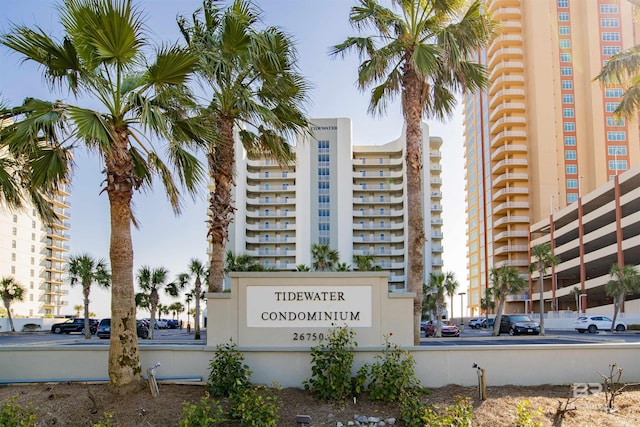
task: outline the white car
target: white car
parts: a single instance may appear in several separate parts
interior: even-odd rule
[[[155,320],[156,324],[156,329],[167,329],[168,327],[168,321],[165,319],[157,319]]]
[[[606,316],[598,315],[586,315],[578,318],[575,322],[574,326],[577,331],[581,333],[587,331],[590,333],[596,333],[598,330],[611,331],[612,319]],[[627,329],[627,325],[624,322],[616,321],[615,331],[622,332]]]

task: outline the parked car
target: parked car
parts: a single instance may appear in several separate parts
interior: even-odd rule
[[[451,336],[455,337],[459,336],[460,332],[458,327],[456,325],[448,323],[447,321],[442,321],[441,333],[443,337],[447,336]],[[435,335],[437,329],[438,321],[432,321],[426,322],[425,329],[425,336],[429,337]]]
[[[156,329],[167,329],[168,327],[168,323],[167,319],[157,319],[155,320],[156,324]]]
[[[468,326],[474,329],[478,329],[482,327],[482,323],[484,319],[480,318],[470,318],[468,322]]]
[[[493,328],[495,319],[494,318],[490,318],[486,319],[487,318],[483,319],[481,324],[482,328]]]
[[[519,335],[523,334],[536,335],[540,335],[540,325],[538,322],[534,321],[526,315],[502,315],[500,325],[500,334],[507,333],[510,335]]]
[[[576,319],[574,326],[577,331],[581,333],[587,331],[590,333],[595,333],[599,330],[603,330],[610,331],[613,320],[607,316],[597,315],[587,315],[585,316],[581,316]],[[627,329],[627,325],[623,322],[617,320],[616,322],[615,331],[622,332]]]
[[[110,324],[110,318],[101,320],[97,328],[97,334],[98,338],[105,339],[110,338],[111,325]],[[136,320],[136,324],[137,336],[142,339],[147,339],[149,335],[148,329],[141,320]]]
[[[51,327],[51,332],[58,334],[64,333],[68,334],[74,332],[78,332],[84,334],[84,318],[75,318],[73,319],[69,319],[64,322],[54,323]],[[98,319],[89,319],[89,328],[91,334],[95,334],[97,330],[98,323]]]
[[[169,329],[176,329],[180,327],[180,320],[176,319],[170,319],[167,321],[167,325]]]

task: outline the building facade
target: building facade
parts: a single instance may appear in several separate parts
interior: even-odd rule
[[[50,201],[60,221],[51,226],[44,225],[33,208],[27,207],[23,210],[15,212],[4,211],[0,212],[0,277],[12,276],[25,290],[23,302],[13,301],[11,305],[12,315],[18,317],[45,317],[63,315],[62,311],[67,309],[69,303],[67,297],[69,293],[68,284],[63,280],[66,270],[66,254],[69,249],[68,243],[69,235],[70,206],[67,200],[69,195],[65,185],[61,185],[57,193]]]
[[[489,284],[489,272],[492,267],[513,266],[528,274],[530,241],[529,226],[554,212],[576,202],[580,196],[606,183],[640,160],[640,146],[636,124],[616,119],[613,114],[622,94],[621,87],[604,87],[593,80],[600,72],[605,61],[614,54],[637,43],[631,3],[625,1],[609,0],[486,0],[485,6],[499,23],[499,33],[487,50],[477,54],[477,60],[487,65],[489,76],[489,89],[464,99],[469,277],[468,301],[471,315],[479,314],[481,300]],[[531,310],[537,303],[534,296],[526,294],[509,296],[507,311],[522,311],[528,302]]]
[[[384,145],[353,146],[350,119],[345,118],[311,119],[313,136],[298,137],[295,147],[297,161],[295,165],[281,166],[275,161],[264,158],[249,158],[239,142],[236,143],[236,158],[235,217],[229,231],[229,249],[235,254],[249,254],[265,267],[283,271],[295,271],[299,265],[312,266],[310,246],[317,243],[326,244],[340,253],[340,262],[352,266],[354,255],[375,255],[374,264],[389,272],[389,286],[392,291],[406,290],[406,250],[407,242],[406,187],[404,157],[405,135]],[[442,269],[442,225],[440,148],[442,139],[429,136],[428,126],[423,123],[423,184],[424,230],[427,241],[425,249],[425,275]]]

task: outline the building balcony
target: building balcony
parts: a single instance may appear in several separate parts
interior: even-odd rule
[[[495,51],[505,47],[522,46],[523,44],[523,38],[521,34],[503,34],[493,39],[493,40],[487,52],[487,57],[492,57]]]
[[[494,255],[497,255],[507,253],[521,252],[528,253],[529,247],[526,245],[504,245],[506,246],[501,246],[494,249]]]
[[[528,151],[528,147],[523,144],[506,144],[494,150],[491,154],[491,160],[495,160],[505,155],[512,153],[525,153]]]
[[[509,231],[500,232],[494,236],[494,242],[498,242],[503,240],[517,238],[528,238],[529,234],[530,233],[526,230],[511,230]]]
[[[523,114],[526,108],[524,103],[514,102],[508,103],[502,103],[497,106],[490,112],[490,116],[489,120],[492,122],[506,115],[515,114]]]
[[[528,174],[526,173],[505,173],[501,175],[500,175],[493,180],[493,186],[498,187],[501,182],[506,181],[511,181],[509,182],[518,181],[527,181],[528,179]]]
[[[441,158],[441,151],[430,151],[429,154],[430,158]]]
[[[431,177],[430,176],[429,181],[431,185],[435,185],[437,186],[442,184],[442,178],[436,177]]]
[[[366,236],[353,236],[353,244],[362,243],[399,243],[404,242],[404,235],[387,235],[383,236],[377,235],[370,235]]]
[[[432,204],[430,208],[431,212],[442,212],[442,205],[436,204]]]
[[[405,280],[405,276],[403,275],[390,275],[388,280],[390,284],[391,283],[403,283]]]
[[[520,19],[521,15],[521,9],[516,7],[511,8],[507,7],[501,7],[492,11],[493,18],[499,21],[503,21]]]
[[[404,228],[404,224],[402,223],[376,222],[370,222],[364,223],[353,223],[353,230],[378,230],[376,229],[385,230],[400,230]]]
[[[523,101],[525,97],[525,89],[515,89],[511,88],[509,89],[502,89],[498,91],[490,97],[490,108],[492,108],[497,104],[502,103],[506,103],[519,101]]]
[[[389,257],[391,256],[396,257],[405,255],[405,249],[388,249],[382,250],[379,248],[374,248],[373,250],[369,249],[361,250],[354,250],[353,253],[354,257],[356,255],[364,256],[369,255]]]
[[[431,191],[431,198],[434,199],[441,199],[442,197],[442,192],[440,191]]]
[[[275,192],[288,192],[295,193],[296,189],[296,186],[292,184],[284,184],[280,185],[272,184],[274,185],[267,184],[265,185],[247,185],[247,192],[268,192],[272,191]]]
[[[404,215],[404,211],[402,210],[384,209],[386,210],[366,209],[368,210],[353,211],[353,218],[368,217],[400,217]]]
[[[496,174],[508,167],[525,167],[529,165],[527,159],[514,158],[510,158],[506,159],[500,161],[493,166],[491,170],[492,174]]]
[[[391,165],[403,165],[403,160],[402,156],[397,158],[361,158],[353,159],[353,166],[370,166]],[[357,156],[357,153],[353,154]]]
[[[379,184],[381,183],[375,184],[358,183],[354,184],[352,189],[354,192],[361,191],[376,191],[380,190],[387,191],[401,191],[403,188],[402,184]]]
[[[527,267],[531,264],[530,263],[529,261],[525,259],[524,260],[520,260],[514,259],[516,260],[507,260],[496,262],[494,264],[495,268],[500,268],[504,266],[519,267]]]
[[[270,236],[268,237],[264,235],[258,235],[260,236],[247,237],[245,241],[249,244],[281,244],[286,243],[291,244],[295,244],[296,240],[295,236]]]
[[[529,189],[525,187],[509,187],[500,190],[494,193],[492,200],[494,201],[498,201],[502,198],[511,195],[525,195],[529,194]]]
[[[255,159],[247,158],[246,161],[247,166],[252,167],[267,167],[282,168],[283,166],[278,162],[274,160],[270,159]]]
[[[527,132],[523,130],[519,131],[512,130],[510,131],[504,131],[500,132],[494,136],[491,140],[491,147],[495,147],[497,145],[501,143],[508,142],[516,140],[526,140],[527,136]]]
[[[502,62],[495,63],[490,73],[490,78],[495,76],[496,77],[502,74],[515,73],[522,72],[524,69],[524,63],[521,61],[500,61]]]
[[[295,224],[278,223],[270,224],[248,224],[246,225],[246,229],[250,231],[254,231],[277,230],[295,230],[296,228]]]
[[[271,172],[247,172],[247,179],[260,180],[279,179],[277,180],[286,179],[295,179],[295,175],[293,172],[283,171],[275,171]]]
[[[505,202],[500,204],[493,208],[493,214],[497,214],[505,210],[516,209],[529,209],[529,203],[527,202]]]
[[[295,250],[273,249],[260,249],[258,250],[252,250],[246,251],[246,255],[247,254],[253,257],[295,257],[296,252]]]
[[[431,248],[431,252],[434,253],[441,253],[443,252],[443,248],[442,245],[433,245]]]
[[[295,205],[296,201],[296,197],[248,197],[246,200],[247,205]]]
[[[354,172],[354,177],[357,178],[375,179],[382,178],[388,179],[389,178],[403,178],[403,173],[402,169],[397,171],[383,171],[382,173],[379,171],[360,171]]]
[[[442,225],[443,223],[443,219],[441,218],[431,218],[430,223],[433,225]]]
[[[443,239],[443,233],[438,231],[433,231],[431,234],[431,239],[434,240],[438,240]]]
[[[402,197],[380,196],[361,196],[353,198],[353,204],[383,204],[387,205],[394,204],[401,204],[405,201]]]
[[[434,266],[439,266],[439,267],[443,266],[443,262],[442,259],[437,258],[433,258],[431,261],[431,265]]]
[[[518,87],[524,87],[524,82],[525,80],[523,76],[519,74],[506,74],[508,75],[503,75],[492,80],[489,87],[489,96],[493,96],[493,94],[507,86],[511,88]]]

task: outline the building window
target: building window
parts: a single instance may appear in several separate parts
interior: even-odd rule
[[[11,266],[11,274],[15,274],[16,273],[16,269],[15,266]]]
[[[626,132],[624,131],[611,131],[607,132],[607,140],[610,141],[625,141],[626,139]]]
[[[382,177],[384,177],[384,171],[382,170],[379,171],[379,176]]]
[[[620,50],[620,47],[618,46],[613,46],[609,45],[607,46],[603,46],[602,51],[603,55],[605,56],[609,56],[617,54]]]
[[[558,8],[568,8],[568,0],[558,0],[557,4]]]
[[[621,88],[609,88],[605,90],[605,97],[608,98],[618,98],[622,97],[623,93],[623,89]]]
[[[563,117],[567,118],[571,118],[575,117],[575,113],[573,108],[564,108],[563,111]]]
[[[572,193],[571,194],[567,194],[567,202],[569,203],[573,203],[577,201],[578,199],[578,194]]]
[[[567,175],[573,175],[577,174],[577,165],[566,165],[565,169]]]
[[[562,97],[562,102],[565,104],[573,104],[574,102],[574,98],[573,94],[563,94]]]
[[[564,76],[572,76],[572,67],[564,66],[562,67],[561,68],[561,75]]]
[[[560,61],[563,62],[571,62],[571,54],[569,53],[560,53]]]
[[[620,160],[614,161],[616,160],[611,160],[608,162],[609,168],[609,170],[620,171],[627,170],[627,161],[625,160]]]
[[[617,108],[619,104],[620,103],[608,102],[605,104],[606,110],[606,111],[611,113],[615,111]]]
[[[613,14],[618,13],[618,5],[613,3],[606,3],[600,5],[600,13],[605,14]]]
[[[608,154],[612,156],[619,155],[626,155],[627,153],[627,147],[625,146],[609,146],[608,149]]]
[[[564,139],[565,146],[576,146],[576,137],[574,136],[565,136]]]
[[[17,244],[16,240],[12,240],[12,248],[15,249],[17,245]]]
[[[570,39],[561,39],[559,42],[560,49],[570,49],[571,47],[571,43]]]
[[[566,185],[568,189],[577,189],[578,187],[578,180],[576,179],[570,179],[566,180]]]
[[[569,20],[569,13],[567,12],[559,12],[558,15],[558,20],[562,22],[570,21]]]
[[[625,126],[625,120],[624,118],[620,118],[608,117],[606,119],[607,126]]]
[[[559,26],[559,34],[562,35],[570,35],[570,27],[568,26]]]
[[[577,152],[574,150],[566,150],[565,153],[565,159],[568,160],[576,160],[577,158]]]
[[[607,28],[618,28],[619,26],[619,20],[616,18],[601,18],[601,26]]]
[[[562,90],[572,90],[573,88],[573,81],[571,80],[562,80],[561,84]]]
[[[575,123],[573,122],[567,122],[563,123],[564,132],[574,132],[575,130]]]
[[[620,41],[620,33],[618,32],[602,32],[602,36],[601,37],[602,41]]]
[[[12,253],[11,259],[13,260],[11,261],[16,261],[16,253]]]

